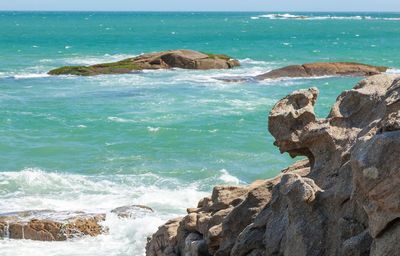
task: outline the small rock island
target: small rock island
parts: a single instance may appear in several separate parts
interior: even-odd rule
[[[360,63],[350,62],[316,62],[312,63],[308,63],[300,65],[292,65],[270,71],[264,74],[255,77],[257,80],[272,79],[285,78],[283,77],[296,78],[316,77],[325,76],[370,76],[375,75],[386,72],[388,68],[381,66],[374,66]]]
[[[122,60],[117,62],[97,64],[90,66],[67,66],[55,69],[48,72],[49,75],[66,75],[91,76],[109,74],[125,74],[143,70],[171,69],[173,68],[205,70],[212,69],[228,69],[240,66],[239,61],[223,54],[216,54],[204,53],[191,50],[172,50],[170,51],[158,52],[139,55],[139,56]]]

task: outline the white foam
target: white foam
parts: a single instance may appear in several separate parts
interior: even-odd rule
[[[112,116],[107,118],[109,121],[121,123],[129,123],[136,122],[135,120],[122,118],[116,117],[115,117]]]
[[[244,58],[246,59],[241,59],[239,60],[242,65],[247,65],[245,64],[254,65],[259,65],[266,66],[274,64],[274,63],[264,61],[256,60],[249,58]]]
[[[240,182],[240,180],[236,177],[230,174],[226,169],[221,169],[223,170],[220,170],[221,175],[220,175],[219,179],[223,181],[225,183],[238,185]]]
[[[16,79],[26,79],[39,78],[43,78],[51,76],[46,73],[32,73],[30,74],[19,74],[11,76],[12,77]]]
[[[158,132],[161,128],[159,127],[147,127],[147,130],[150,132],[154,133]]]
[[[332,15],[314,16],[300,15],[288,14],[290,13],[282,14],[278,14],[274,13],[272,14],[268,14],[250,17],[251,19],[256,20],[261,18],[273,20],[380,20],[395,21],[399,21],[400,17],[381,17],[363,16],[359,15],[351,16],[340,16]]]
[[[386,73],[391,74],[400,74],[400,69],[391,68],[392,69],[388,69],[386,72]]]
[[[96,237],[88,237],[61,242],[51,243],[26,240],[0,240],[0,252],[1,256],[22,255],[38,256],[45,255],[58,255],[62,256],[77,255],[89,256],[100,255],[118,255],[122,256],[143,255],[147,237],[156,231],[158,226],[167,220],[184,214],[186,207],[195,206],[200,199],[210,193],[199,190],[199,183],[183,184],[173,178],[165,178],[151,173],[134,175],[119,175],[115,174],[94,176],[62,173],[58,172],[46,172],[37,168],[29,168],[16,172],[0,172],[0,206],[1,212],[10,212],[28,210],[39,210],[44,209],[60,211],[83,211],[91,213],[106,213],[106,221],[102,224],[109,228],[109,233]],[[134,219],[121,219],[109,212],[116,207],[134,204],[148,205],[154,209],[155,213],[141,215]]]

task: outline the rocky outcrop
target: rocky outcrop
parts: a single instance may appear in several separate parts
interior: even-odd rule
[[[373,66],[359,63],[345,62],[321,62],[319,63],[311,63],[300,65],[293,65],[273,70],[267,73],[260,75],[255,78],[258,80],[270,79],[285,78],[300,78],[309,77],[332,76],[370,76],[379,74],[387,71],[388,67]]]
[[[42,241],[63,241],[72,238],[84,236],[96,236],[101,234],[107,230],[100,223],[105,220],[105,214],[89,214],[81,212],[58,212],[47,210],[42,211],[29,211],[0,214],[0,238],[21,239],[26,239]]]
[[[108,232],[108,227],[103,225],[106,218],[106,214],[94,214],[76,211],[75,212],[44,210],[27,211],[4,213],[0,214],[0,238],[17,239],[25,239],[41,241],[62,241],[73,238],[77,238],[87,236],[97,236]],[[110,211],[120,218],[125,218],[134,219],[146,216],[153,213],[153,209],[143,205],[129,205],[116,208]]]
[[[89,66],[68,66],[55,69],[48,72],[49,75],[68,75],[91,76],[105,74],[124,74],[142,70],[167,69],[175,68],[204,70],[213,69],[229,69],[240,65],[240,62],[226,55],[205,53],[189,50],[174,50],[172,51],[168,51],[145,54],[132,58],[125,59],[117,62],[100,64]]]
[[[318,96],[318,89],[312,88],[294,92],[277,103],[271,111],[268,124],[269,130],[276,140],[275,144],[282,153],[287,152],[293,157],[302,156],[306,158],[285,169],[277,178],[256,182],[248,186],[220,186],[215,188],[211,197],[201,200],[197,208],[189,209],[187,216],[170,221],[164,225],[150,238],[146,248],[148,256],[209,255],[256,256],[260,255],[305,256],[336,255],[354,256],[367,255],[375,256],[388,255],[398,255],[400,234],[400,193],[398,189],[400,181],[400,77],[393,75],[377,75],[362,81],[351,90],[343,92],[338,98],[327,118],[317,118],[313,110]]]

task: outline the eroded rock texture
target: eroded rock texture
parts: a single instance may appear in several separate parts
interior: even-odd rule
[[[400,193],[398,189],[400,182],[400,92],[400,77],[393,75],[377,75],[362,81],[351,90],[343,92],[338,98],[327,118],[321,119],[315,116],[314,109],[318,94],[318,89],[314,88],[294,92],[277,103],[272,110],[269,117],[269,130],[276,140],[275,144],[282,153],[287,152],[293,157],[302,156],[307,157],[284,170],[279,176],[271,180],[257,181],[250,185],[241,187],[221,186],[215,188],[211,197],[203,199],[195,209],[188,209],[188,216],[170,221],[164,225],[150,238],[146,248],[148,256],[203,255],[228,255],[239,256],[243,255],[306,256],[334,255],[357,256],[399,255],[400,247]]]
[[[43,241],[63,241],[72,238],[84,236],[96,236],[101,234],[107,230],[100,223],[105,220],[105,214],[89,214],[81,212],[59,212],[47,210],[42,210],[40,211],[28,211],[0,214],[0,238],[21,239],[25,239]]]

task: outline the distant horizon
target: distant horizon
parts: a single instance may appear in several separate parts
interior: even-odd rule
[[[339,0],[323,2],[319,0],[284,0],[277,1],[271,0],[246,0],[245,2],[241,0],[204,0],[200,2],[192,0],[171,0],[167,1],[155,0],[137,0],[133,1],[127,0],[100,1],[90,0],[24,0],[15,0],[11,1],[0,1],[0,11],[95,11],[132,12],[396,12],[400,12],[400,5],[398,0],[380,0],[379,2],[375,0],[355,0],[351,1],[345,0]]]
[[[314,11],[310,10],[300,11],[259,11],[253,11],[249,10],[241,11],[240,10],[236,11],[223,11],[215,10],[217,11],[197,10],[179,10],[175,11],[171,10],[67,10],[69,9],[61,10],[63,9],[57,10],[42,10],[38,9],[26,10],[6,10],[0,9],[0,12],[114,12],[119,13],[117,12],[124,13],[385,13],[400,14],[400,11],[333,11]]]

